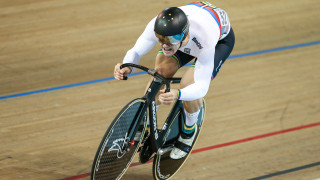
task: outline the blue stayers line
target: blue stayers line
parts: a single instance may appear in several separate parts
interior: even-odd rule
[[[96,83],[110,81],[116,79],[113,77],[109,77],[111,78],[106,78],[102,79],[89,81],[80,83],[73,84],[61,86],[50,88],[39,90],[33,91],[17,94],[16,94],[5,96],[0,97],[0,100],[5,99],[13,98],[17,97],[24,96],[41,93],[57,90],[65,89],[68,88],[82,86]],[[129,76],[129,77],[134,76],[145,74],[147,73],[145,72],[136,72],[138,73],[134,73],[130,75]]]
[[[288,46],[277,48],[265,50],[254,52],[241,54],[239,55],[230,56],[228,59],[231,59],[244,57],[257,55],[269,53],[273,52],[282,51],[290,49],[300,48],[304,47],[309,46],[320,44],[320,41],[315,41],[313,42],[312,42],[300,44]]]
[[[114,77],[109,77],[111,78],[107,78],[96,80],[85,82],[68,85],[61,86],[50,88],[39,90],[22,93],[4,96],[0,97],[0,100],[18,97],[24,96],[41,93],[57,90],[59,90],[68,88],[82,86],[97,83],[109,81],[114,80]],[[247,53],[236,55],[231,56],[227,59],[232,59],[245,57],[263,54],[291,49],[299,48],[303,47],[316,45],[320,44],[320,41],[316,41],[312,42],[300,44],[288,46],[277,48],[259,51],[255,52]],[[133,73],[128,77],[141,75],[143,74],[146,74],[146,72],[136,72],[138,73]]]

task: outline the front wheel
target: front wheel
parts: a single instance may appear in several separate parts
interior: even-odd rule
[[[105,134],[100,144],[96,154],[93,162],[91,176],[91,180],[111,180],[120,179],[125,172],[129,166],[141,143],[144,134],[136,131],[144,132],[146,122],[140,123],[142,120],[145,113],[143,113],[144,109],[145,101],[142,99],[137,99],[132,101],[127,105],[123,108],[111,124]]]

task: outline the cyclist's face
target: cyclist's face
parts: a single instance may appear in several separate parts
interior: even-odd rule
[[[165,56],[171,56],[175,54],[179,48],[180,44],[181,43],[173,45],[171,44],[167,44],[160,42],[160,44],[162,48],[162,50]]]

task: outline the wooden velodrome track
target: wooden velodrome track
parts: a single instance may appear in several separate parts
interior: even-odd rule
[[[142,75],[132,77],[127,81],[112,81],[114,64],[121,61],[127,50],[131,48],[149,20],[166,7],[183,5],[191,2],[186,0],[174,1],[137,0],[123,1],[73,0],[17,0],[13,1],[2,0],[0,6],[0,179],[16,180],[51,179],[88,179],[92,161],[101,138],[110,123],[122,107],[133,98],[140,97],[150,76]],[[226,62],[216,79],[212,82],[210,90],[206,97],[207,109],[205,124],[193,153],[184,166],[173,179],[181,180],[234,179],[320,179],[320,71],[319,50],[320,30],[319,1],[313,0],[254,0],[221,0],[211,2],[227,11],[236,36],[236,44],[230,60]],[[148,180],[152,178],[151,164],[138,165],[130,167],[123,178],[133,180],[139,179]],[[141,64],[150,67],[154,66],[154,58],[159,46],[142,58]],[[182,68],[178,76],[186,69]]]

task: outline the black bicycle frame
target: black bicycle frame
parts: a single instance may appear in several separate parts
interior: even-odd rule
[[[148,117],[149,115],[150,129],[150,135],[152,148],[154,152],[158,152],[159,149],[163,146],[165,142],[165,138],[164,137],[169,128],[168,129],[168,125],[171,125],[174,120],[173,116],[168,118],[160,132],[157,127],[157,120],[156,107],[155,98],[156,96],[163,84],[166,84],[166,92],[170,91],[170,83],[175,83],[180,82],[180,78],[175,78],[167,79],[162,76],[155,71],[139,65],[133,64],[123,64],[120,68],[131,66],[131,67],[135,67],[143,70],[147,72],[151,75],[155,77],[154,78],[147,91],[144,97],[142,98],[146,101],[144,106],[140,112],[145,112],[147,107],[148,107],[149,111]],[[172,109],[177,108],[177,102],[174,108]],[[137,120],[140,121],[141,117]],[[138,123],[137,121],[135,124]]]

